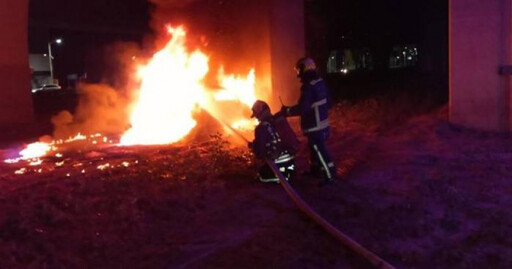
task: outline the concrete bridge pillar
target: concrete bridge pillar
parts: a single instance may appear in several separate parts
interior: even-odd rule
[[[512,131],[511,112],[511,88],[510,79],[512,75],[512,56],[511,52],[512,40],[512,20],[511,16],[512,0],[450,0],[450,18],[449,27],[450,45],[449,49],[450,65],[450,120],[454,123],[474,128],[492,131],[508,132]]]
[[[270,49],[272,77],[272,87],[274,95],[274,100],[281,96],[288,105],[294,104],[298,99],[300,93],[298,80],[294,73],[293,68],[299,58],[305,56],[304,17],[304,0],[273,0],[271,5],[270,30]]]
[[[30,73],[28,59],[28,42],[27,38],[28,16],[28,0],[4,0],[0,9],[0,110],[0,126],[8,126],[14,124],[26,123],[32,121],[33,113],[31,95]]]

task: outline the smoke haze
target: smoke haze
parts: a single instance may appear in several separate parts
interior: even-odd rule
[[[74,115],[67,111],[62,111],[51,119],[55,127],[54,134],[54,138],[65,138],[76,135],[77,133],[88,134],[98,133],[109,134],[118,134],[122,133],[126,130],[129,123],[129,116],[127,111],[128,105],[128,99],[120,94],[114,89],[107,85],[95,84],[91,85],[83,84],[79,86],[79,91],[81,95],[78,106]]]

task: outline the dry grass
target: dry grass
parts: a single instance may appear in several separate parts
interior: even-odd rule
[[[51,158],[44,163],[42,173],[32,170],[21,176],[12,174],[18,168],[4,164],[0,165],[0,256],[3,268],[156,268],[366,268],[366,264],[354,256],[297,210],[278,185],[261,184],[253,178],[258,165],[246,149],[234,147],[216,133],[206,141],[174,146],[112,148],[101,148],[67,152],[65,166],[56,168]],[[432,106],[402,105],[407,99],[377,98],[355,103],[345,102],[337,105],[332,114],[333,129],[329,145],[343,178],[334,186],[318,188],[315,179],[297,177],[293,183],[297,191],[322,215],[338,228],[399,268],[512,268],[511,216],[512,140],[508,136],[478,132],[451,125],[445,119],[444,108],[434,110]],[[302,151],[297,159],[300,169],[306,168],[307,152]],[[107,162],[117,166],[101,171],[96,167]],[[125,161],[131,164],[127,167],[118,166]]]

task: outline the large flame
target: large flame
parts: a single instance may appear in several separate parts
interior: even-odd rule
[[[208,58],[205,54],[198,50],[190,54],[186,51],[185,44],[186,33],[182,27],[175,28],[167,27],[172,37],[165,48],[156,53],[146,66],[141,69],[140,74],[142,78],[138,100],[131,115],[131,128],[121,137],[121,144],[125,145],[142,144],[146,145],[153,144],[166,144],[176,142],[189,133],[192,128],[196,125],[196,121],[192,118],[192,114],[203,95],[204,87],[201,82],[208,71]]]
[[[253,105],[256,100],[254,89],[255,81],[255,70],[252,68],[246,78],[238,76],[232,75],[224,75],[224,68],[220,68],[218,75],[218,79],[221,86],[223,89],[216,93],[215,98],[217,100],[237,100],[249,107]]]
[[[167,144],[179,141],[191,131],[196,125],[193,115],[194,110],[200,106],[210,112],[217,111],[215,101],[231,101],[240,102],[250,108],[256,99],[255,94],[255,69],[250,70],[246,78],[230,74],[226,75],[222,67],[218,72],[217,78],[221,89],[214,95],[213,100],[208,100],[211,96],[202,82],[209,70],[208,57],[198,49],[189,54],[185,46],[186,34],[182,26],[175,28],[169,26],[168,30],[171,36],[170,40],[164,48],[156,53],[145,67],[140,67],[141,85],[137,102],[131,115],[131,127],[121,138],[121,145],[128,145],[141,144],[145,145],[156,144]],[[246,119],[240,114],[239,121],[229,123],[240,127],[254,126],[254,122]]]
[[[174,28],[169,26],[168,31],[171,37],[169,41],[164,48],[153,55],[146,65],[139,68],[140,85],[130,118],[131,126],[122,136],[120,140],[120,145],[136,145],[169,144],[179,141],[189,133],[197,124],[193,117],[194,111],[199,108],[205,109],[216,119],[236,129],[245,130],[252,130],[257,122],[250,119],[243,113],[243,109],[248,110],[256,100],[255,81],[255,70],[251,69],[246,77],[230,74],[225,74],[224,69],[220,68],[217,73],[218,84],[221,89],[207,89],[202,82],[209,71],[208,58],[205,53],[198,50],[190,52],[185,48],[186,32],[182,26]],[[102,142],[112,144],[112,141],[98,133],[86,136],[79,133],[74,137],[70,137],[65,140],[60,139],[47,142],[37,142],[27,145],[17,158],[3,160],[7,163],[16,163],[22,160],[29,162],[34,166],[42,162],[38,159],[54,152],[59,159],[63,155],[58,152],[63,144],[73,143],[79,140],[86,140],[95,145]],[[226,109],[225,102],[237,105],[235,109]],[[16,172],[23,175],[24,168]],[[61,166],[64,162],[57,162],[56,166]],[[98,167],[98,169],[105,169],[108,165]]]

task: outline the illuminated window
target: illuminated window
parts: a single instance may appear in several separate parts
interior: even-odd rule
[[[416,45],[398,45],[394,46],[391,52],[389,59],[389,69],[397,69],[402,68],[413,67],[417,65],[418,61],[418,50]]]
[[[339,73],[346,74],[356,70],[373,70],[373,58],[368,48],[357,48],[355,49],[332,50],[329,55],[327,62],[327,73]]]
[[[338,68],[339,64],[338,55],[338,51],[334,50],[332,50],[329,55],[329,57],[327,63],[327,72],[330,73],[337,73]]]

